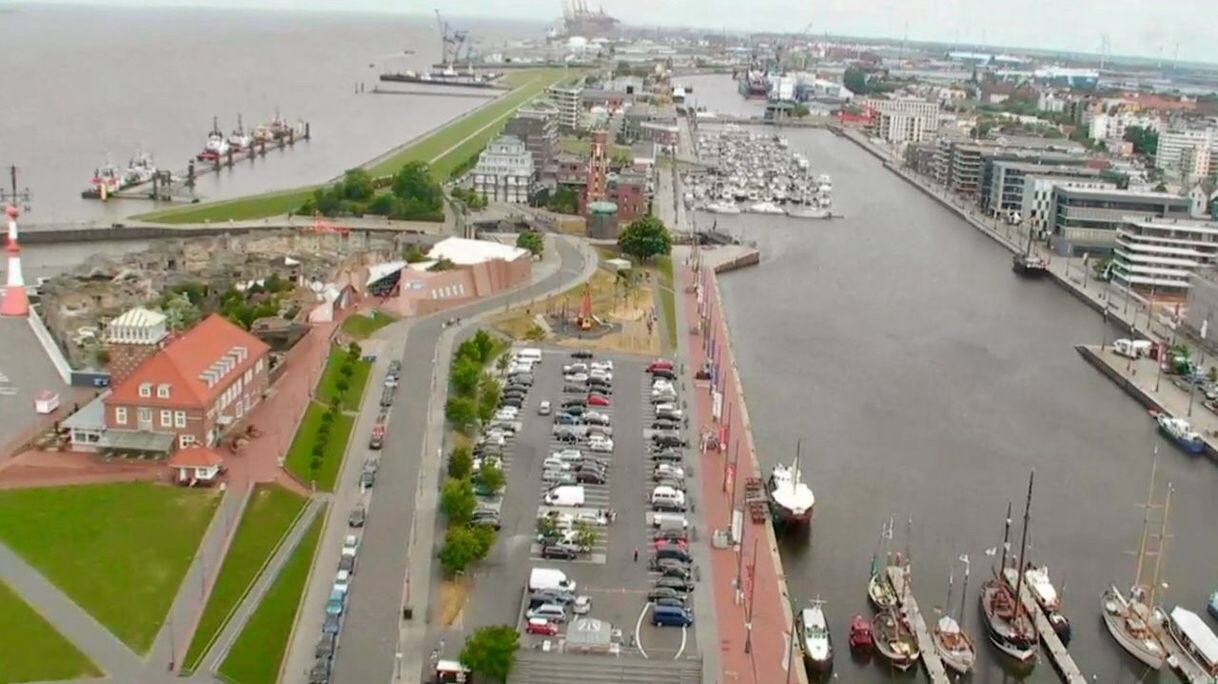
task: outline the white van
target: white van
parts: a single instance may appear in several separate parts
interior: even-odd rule
[[[1113,344],[1113,350],[1118,355],[1133,359],[1137,359],[1148,355],[1152,347],[1152,343],[1147,340],[1141,340],[1117,339]]]
[[[652,524],[659,532],[683,532],[687,530],[688,526],[688,522],[685,516],[679,513],[668,513],[658,512],[652,514]]]
[[[568,579],[565,573],[561,570],[550,568],[532,568],[530,575],[528,587],[530,591],[552,590],[575,593],[577,584],[573,581]]]
[[[539,364],[542,362],[542,353],[540,349],[534,348],[525,348],[515,352],[515,360],[518,364],[522,363]]]
[[[686,506],[684,493],[672,487],[662,485],[655,488],[652,493],[651,498],[651,503],[652,507],[658,510],[679,511],[684,511]]]
[[[544,500],[547,505],[554,506],[580,507],[584,505],[585,497],[585,491],[583,486],[579,485],[564,485],[553,488],[545,494]]]

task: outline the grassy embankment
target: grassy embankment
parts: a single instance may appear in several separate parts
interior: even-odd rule
[[[0,539],[136,652],[146,654],[159,631],[221,498],[219,491],[191,489],[148,483],[124,483],[12,490],[0,492]]]
[[[447,179],[451,171],[482,149],[500,129],[512,112],[545,91],[547,87],[569,76],[569,72],[562,69],[537,69],[510,73],[504,79],[516,89],[463,118],[432,133],[369,167],[373,176],[391,175],[407,163],[414,161],[425,161],[431,166],[434,177],[439,180]],[[299,208],[317,186],[308,186],[229,200],[177,207],[133,216],[134,220],[180,224],[255,219],[281,215]]]
[[[306,503],[303,497],[276,484],[261,484],[256,486],[246,507],[220,569],[194,633],[183,663],[183,670],[194,671],[230,618],[233,611],[257,578],[265,564]]]
[[[317,515],[241,632],[219,669],[227,680],[239,684],[272,684],[276,682],[313,560],[325,519],[324,510]]]
[[[0,641],[0,682],[23,682],[64,680],[98,677],[102,674],[93,663],[7,585],[0,581],[0,634],[5,635]]]
[[[371,365],[358,355],[350,357],[350,349],[333,348],[314,395],[297,430],[284,462],[285,467],[304,483],[313,483],[320,491],[333,491],[347,447],[349,436],[365,390]],[[329,430],[324,435],[322,426],[330,406],[337,400],[339,408],[332,413]],[[315,445],[320,442],[323,446],[316,472],[312,472]],[[351,373],[345,376],[342,370],[345,365]]]

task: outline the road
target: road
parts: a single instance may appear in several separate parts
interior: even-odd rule
[[[595,263],[584,245],[561,238],[550,241],[560,257],[560,268],[527,288],[494,297],[434,316],[418,319],[403,326],[404,346],[389,340],[388,349],[399,349],[404,370],[382,455],[380,471],[364,532],[356,577],[353,583],[332,680],[339,683],[387,682],[393,677],[403,605],[396,599],[403,595],[415,526],[421,483],[435,482],[438,461],[425,446],[425,436],[437,416],[442,422],[442,411],[432,410],[442,405],[446,383],[433,380],[433,373],[443,375],[455,329],[445,329],[443,321],[454,316],[469,319],[563,289],[587,277]],[[317,629],[310,629],[311,615],[320,613],[324,597],[316,598],[311,590],[285,672],[285,681],[302,681]],[[431,531],[422,519],[418,521],[415,548],[427,559],[432,555]],[[315,569],[320,582],[333,570],[338,548],[323,549]],[[358,450],[348,455],[343,471],[359,470],[364,432],[352,437]],[[414,623],[421,623],[428,616],[424,592],[411,599],[415,610]],[[388,352],[379,360],[372,378],[379,383]],[[346,510],[337,506],[332,514],[335,520],[345,520]],[[419,587],[428,585],[421,577],[410,580]],[[419,468],[426,450],[426,467]],[[345,471],[342,486],[348,485]],[[428,491],[431,501],[436,492]],[[364,424],[363,415],[356,428]]]

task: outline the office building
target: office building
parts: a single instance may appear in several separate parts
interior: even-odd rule
[[[1163,171],[1168,177],[1183,182],[1191,182],[1208,176],[1210,172],[1212,155],[1216,141],[1213,129],[1201,130],[1166,131],[1159,134],[1158,143],[1155,156],[1155,167]]]
[[[1197,221],[1152,219],[1125,222],[1117,228],[1112,272],[1113,282],[1141,291],[1155,290],[1156,295],[1183,295],[1191,287],[1192,275],[1199,270],[1212,265],[1218,260],[1218,223]]]
[[[471,174],[474,190],[489,201],[496,201],[512,203],[526,203],[532,190],[535,173],[533,158],[520,139],[513,136],[505,135],[491,141],[479,157],[477,164]]]
[[[1038,155],[1033,157],[1034,161],[1023,161],[1021,154],[1019,159],[1003,159],[996,156],[987,162],[987,190],[983,195],[983,208],[992,215],[1015,211],[1021,211],[1024,204],[1025,176],[1035,174],[1085,178],[1098,178],[1100,171],[1083,165],[1084,159],[1057,155]]]
[[[573,131],[581,127],[582,113],[582,87],[578,85],[572,86],[562,86],[554,85],[547,88],[547,94],[556,107],[557,111],[557,122],[559,129],[567,131]]]
[[[858,103],[863,109],[872,113],[868,130],[870,134],[891,143],[917,143],[929,138],[938,127],[939,115],[939,102],[910,98],[879,99],[875,98],[865,98]]]
[[[1052,214],[1049,222],[1052,227],[1051,245],[1056,252],[1063,255],[1079,255],[1111,252],[1116,245],[1116,229],[1129,221],[1157,219],[1188,219],[1191,204],[1188,198],[1166,193],[1103,189],[1073,188],[1057,186],[1053,191]]]
[[[1023,203],[1020,209],[1020,219],[1041,239],[1048,235],[1050,225],[1049,220],[1052,212],[1053,192],[1055,187],[1114,190],[1119,188],[1116,183],[1096,177],[1081,177],[1042,175],[1038,173],[1024,176],[1023,185]]]
[[[543,178],[553,178],[555,171],[554,167],[557,150],[557,124],[558,110],[553,104],[545,101],[537,101],[519,109],[507,123],[503,134],[516,137],[521,140],[533,158],[535,176],[533,181],[539,181]]]

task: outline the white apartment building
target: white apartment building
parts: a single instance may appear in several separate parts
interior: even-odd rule
[[[1168,177],[1184,182],[1190,182],[1209,176],[1214,148],[1218,142],[1214,128],[1204,130],[1164,131],[1159,134],[1155,158],[1155,167],[1163,171]]]
[[[1218,262],[1218,223],[1210,222],[1179,220],[1150,219],[1129,221],[1117,228],[1112,274],[1115,282],[1139,290],[1153,289],[1161,294],[1186,294],[1191,287],[1190,281],[1193,273]]]
[[[526,203],[531,192],[535,170],[533,155],[519,138],[512,136],[502,136],[489,143],[486,149],[481,153],[477,164],[471,174],[474,190],[489,201],[498,201],[512,203]]]
[[[547,88],[547,94],[557,108],[558,112],[556,120],[559,127],[566,130],[574,130],[580,127],[582,115],[582,98],[583,88],[579,86],[562,86],[554,85]]]
[[[1088,136],[1091,140],[1119,140],[1123,139],[1126,129],[1135,126],[1158,132],[1163,128],[1163,122],[1159,117],[1129,112],[1119,112],[1114,114],[1100,113],[1088,113],[1086,120]]]
[[[916,143],[929,139],[938,127],[939,117],[939,102],[914,98],[902,98],[886,99],[866,98],[859,102],[861,107],[874,113],[872,123],[869,128],[870,134],[892,143]]]
[[[1056,187],[1095,189],[1117,189],[1115,182],[1094,178],[1088,178],[1042,175],[1029,175],[1024,178],[1023,202],[1021,210],[1021,219],[1028,224],[1037,235],[1046,235],[1051,226],[1050,222],[1053,206],[1053,192]]]

